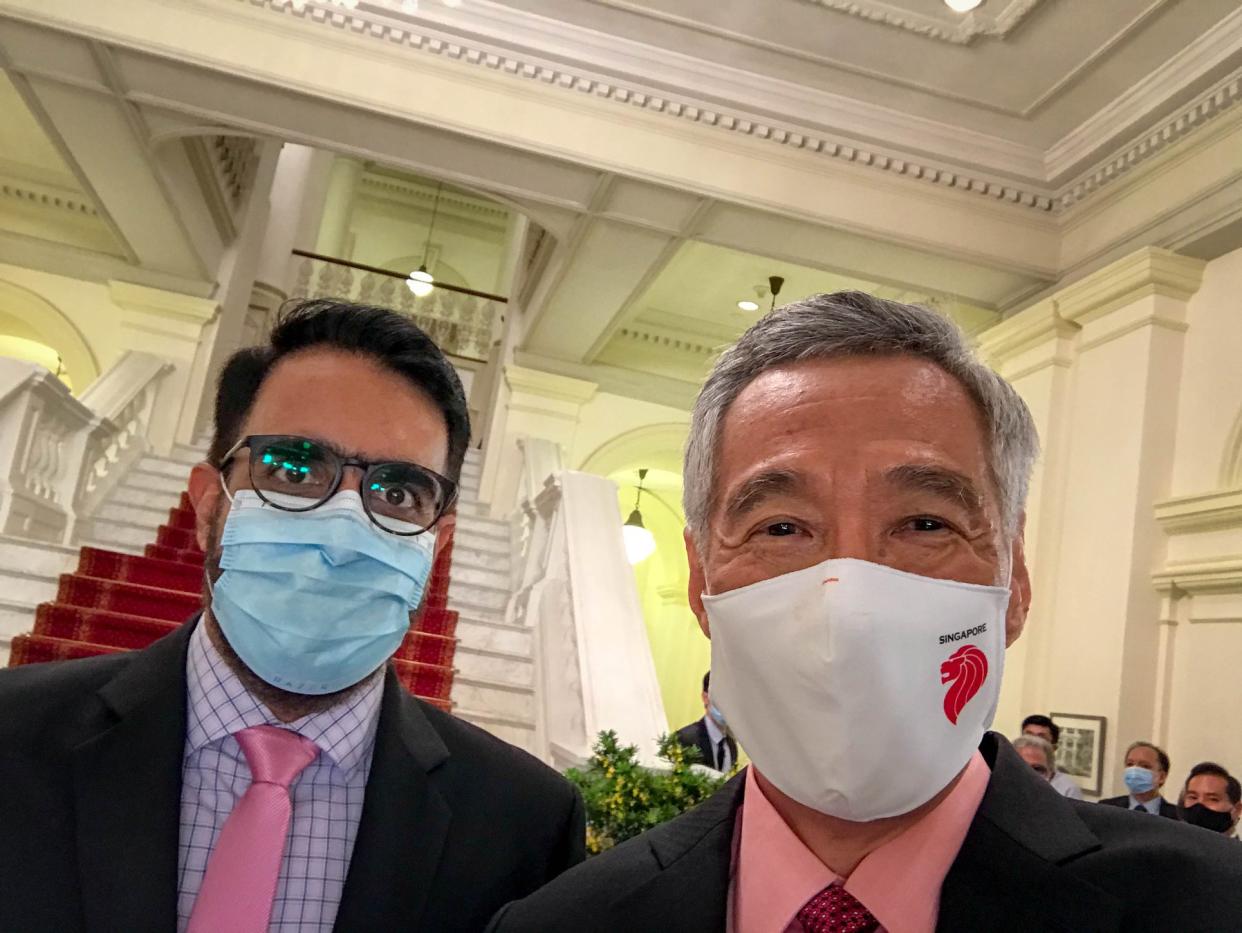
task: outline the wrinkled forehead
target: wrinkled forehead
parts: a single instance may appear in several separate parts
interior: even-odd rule
[[[908,356],[865,357],[858,356],[798,362],[767,369],[744,387],[723,415],[717,442],[713,497],[717,505],[735,483],[785,454],[802,456],[804,462],[851,462],[858,467],[883,467],[903,458],[941,458],[972,479],[990,496],[995,497],[986,428],[975,400],[955,378],[931,362]]]

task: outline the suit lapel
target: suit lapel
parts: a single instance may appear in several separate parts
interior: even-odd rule
[[[451,809],[428,775],[448,757],[448,751],[414,699],[401,688],[391,668],[386,676],[374,752],[360,823],[334,930],[340,933],[355,931],[418,929],[451,823]]]
[[[107,718],[103,729],[85,738],[71,753],[76,803],[78,858],[86,928],[135,930],[175,928],[182,763],[185,738],[186,700],[185,677],[186,652],[193,623],[189,623],[133,657],[124,669],[98,692]]]
[[[735,819],[744,795],[745,777],[743,773],[734,777],[717,793],[694,809],[648,833],[646,839],[658,869],[647,882],[624,893],[615,904],[617,912],[626,916],[628,925],[634,929],[676,929],[685,933],[723,933],[726,925],[731,875]]]
[[[987,733],[980,748],[993,771],[988,787],[959,853],[942,886],[938,929],[946,932],[994,930],[999,916],[1008,928],[1059,931],[1107,931],[1119,927],[1122,907],[1112,896],[1059,870],[1059,866],[1081,855],[1099,849],[1102,844],[1078,817],[1072,804],[1034,774],[1007,743],[994,733]]]

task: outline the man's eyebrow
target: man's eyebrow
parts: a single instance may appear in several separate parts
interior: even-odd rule
[[[984,513],[984,500],[981,492],[970,478],[956,471],[943,467],[924,464],[904,464],[889,469],[884,475],[885,481],[911,490],[929,493],[963,506],[972,513],[979,514]]]
[[[767,499],[776,496],[797,492],[804,488],[806,482],[800,473],[784,470],[771,470],[757,474],[743,482],[729,497],[725,504],[723,516],[726,522],[739,519]]]

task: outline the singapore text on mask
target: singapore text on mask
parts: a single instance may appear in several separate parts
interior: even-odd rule
[[[335,692],[356,684],[377,669],[396,651],[410,625],[410,613],[418,607],[433,566],[435,534],[429,531],[413,536],[392,535],[373,526],[357,493],[343,490],[315,510],[301,513],[283,511],[266,504],[251,490],[235,493],[221,540],[220,576],[211,587],[213,615],[233,650],[256,675],[271,685],[295,693],[318,695]]]
[[[846,820],[866,821],[908,813],[930,800],[964,768],[995,714],[1004,659],[1008,589],[922,577],[861,560],[835,559],[725,593],[703,596],[711,627],[712,663],[711,698],[762,775],[787,796],[815,810]]]

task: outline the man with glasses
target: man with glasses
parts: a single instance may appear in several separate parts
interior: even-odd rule
[[[470,433],[465,398],[453,367],[421,330],[392,311],[314,300],[285,313],[266,346],[242,350],[229,359],[218,382],[215,432],[208,460],[192,469],[190,484],[205,561],[203,614],[144,651],[0,672],[0,930],[51,931],[99,929],[216,931],[481,930],[499,905],[531,892],[584,857],[582,800],[564,780],[528,755],[406,694],[387,662],[402,642],[430,575],[437,524],[452,507]]]

